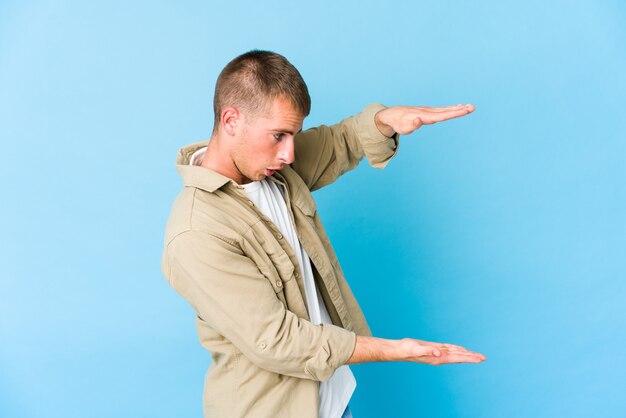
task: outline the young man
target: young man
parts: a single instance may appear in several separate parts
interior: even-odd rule
[[[471,104],[440,108],[367,106],[364,111],[333,126],[322,126],[301,132],[303,120],[310,112],[310,96],[298,70],[279,54],[255,50],[237,57],[224,68],[217,81],[214,102],[215,122],[211,140],[182,147],[176,160],[185,186],[176,200],[168,222],[162,268],[170,284],[194,307],[201,344],[211,352],[213,360],[205,379],[204,417],[295,417],[302,418],[351,416],[348,405],[356,384],[348,364],[375,361],[410,361],[437,365],[447,363],[484,362],[485,356],[451,344],[434,343],[412,339],[392,340],[374,338],[346,280],[318,216],[311,192],[334,182],[341,175],[357,166],[364,155],[373,167],[383,168],[397,152],[399,134],[409,134],[421,126],[465,115],[475,110]]]

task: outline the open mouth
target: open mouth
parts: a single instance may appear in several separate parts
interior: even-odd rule
[[[270,169],[271,168],[266,169],[266,173],[265,171],[266,176],[270,176],[274,174],[277,171],[282,169],[282,167],[278,168]]]

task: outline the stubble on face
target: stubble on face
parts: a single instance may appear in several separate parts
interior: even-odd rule
[[[241,179],[234,179],[240,184],[245,184],[254,181],[262,180],[276,170],[281,168],[286,164],[293,162],[293,138],[297,132],[301,131],[303,118],[294,108],[289,101],[282,97],[273,101],[267,113],[250,118],[242,115],[242,128],[231,151],[231,159]],[[277,141],[273,136],[279,133],[283,134],[281,141]]]

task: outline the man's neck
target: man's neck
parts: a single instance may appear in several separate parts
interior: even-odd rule
[[[242,184],[247,181],[239,172],[230,156],[229,151],[224,145],[223,140],[213,135],[209,141],[201,166],[212,170],[235,181],[238,184]]]

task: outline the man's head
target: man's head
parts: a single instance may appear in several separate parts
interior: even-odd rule
[[[282,56],[272,52],[254,50],[237,57],[226,66],[218,78],[214,100],[215,112],[215,125],[211,143],[202,165],[212,169],[234,180],[240,184],[262,179],[294,161],[294,137],[302,128],[302,122],[310,111],[310,99],[306,85],[296,68]]]
[[[228,63],[219,75],[216,85],[214,99],[214,133],[219,129],[223,111],[227,108],[234,107],[244,114],[251,120],[268,112],[273,100],[284,97],[304,119],[310,112],[311,102],[307,87],[298,70],[282,55],[268,51],[252,50],[237,57]]]

